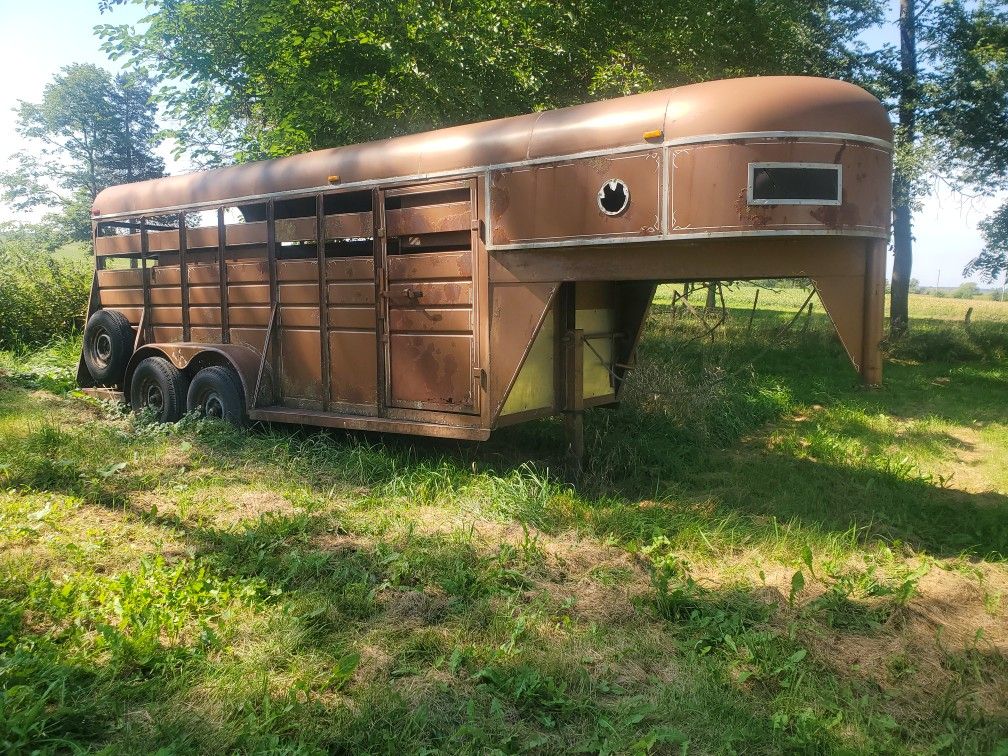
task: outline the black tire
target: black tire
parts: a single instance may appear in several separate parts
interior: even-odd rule
[[[96,384],[100,386],[112,386],[121,385],[127,364],[133,353],[135,334],[126,317],[120,312],[112,310],[98,310],[89,319],[85,328],[83,342],[83,357],[88,370]]]
[[[199,371],[190,384],[187,396],[187,412],[197,411],[201,416],[222,419],[234,425],[241,427],[247,424],[248,418],[246,411],[244,393],[239,377],[232,369],[222,366],[210,366]]]
[[[133,373],[130,389],[131,407],[136,412],[140,412],[149,407],[154,411],[155,419],[165,423],[179,421],[184,411],[188,382],[184,374],[169,361],[161,357],[149,357],[140,362]]]

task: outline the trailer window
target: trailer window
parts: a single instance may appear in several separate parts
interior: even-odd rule
[[[833,164],[791,163],[750,163],[749,168],[748,199],[749,205],[840,205],[842,201],[842,166]]]

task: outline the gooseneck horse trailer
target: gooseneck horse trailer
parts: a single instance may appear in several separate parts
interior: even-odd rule
[[[398,138],[109,188],[97,196],[93,208],[96,267],[78,376],[81,387],[120,391],[136,410],[148,407],[164,422],[192,409],[240,422],[255,420],[481,440],[503,425],[564,413],[575,450],[583,410],[618,403],[658,283],[800,277],[812,280],[856,370],[869,385],[880,382],[885,258],[891,211],[892,131],[886,111],[872,95],[849,83],[806,77],[769,77],[717,81]]]

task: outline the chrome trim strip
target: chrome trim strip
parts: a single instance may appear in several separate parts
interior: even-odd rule
[[[661,221],[660,230],[663,235],[668,234],[670,230],[669,217],[669,206],[671,198],[671,175],[669,165],[669,156],[670,152],[668,147],[663,146],[661,151],[660,168],[661,172],[659,184],[661,188],[661,194],[660,198],[661,206]]]
[[[873,137],[841,132],[785,131],[764,131],[762,132],[743,132],[719,135],[715,134],[692,137],[685,137],[663,142],[667,146],[676,146],[742,139],[758,139],[762,138],[777,139],[793,138],[804,139],[822,139],[857,142],[879,147],[888,151],[893,151],[893,144],[888,141]]]
[[[165,214],[182,210],[193,211],[261,202],[271,199],[281,199],[308,196],[321,192],[334,193],[345,191],[369,189],[379,186],[387,187],[445,178],[469,178],[484,172],[547,164],[557,164],[585,158],[651,151],[662,147],[706,144],[743,139],[821,139],[862,143],[892,151],[892,144],[877,138],[837,132],[768,131],[702,135],[677,139],[654,144],[650,143],[546,157],[485,166],[478,166],[434,172],[365,180],[335,186],[328,184],[273,193],[234,197],[211,201],[92,216],[92,221],[96,222]]]
[[[683,234],[670,234],[628,238],[618,237],[603,237],[568,239],[488,246],[489,251],[514,251],[566,247],[599,246],[617,246],[626,244],[685,241],[732,238],[775,237],[840,237],[889,239],[888,232],[865,229],[846,231],[823,229],[814,230],[777,230],[702,232]]]

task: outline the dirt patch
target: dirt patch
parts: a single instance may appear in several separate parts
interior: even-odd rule
[[[976,430],[964,427],[958,427],[948,431],[955,443],[952,449],[955,456],[955,463],[950,484],[953,488],[970,493],[994,493],[994,488],[983,469],[984,463],[990,456],[991,451]]]
[[[485,555],[497,555],[504,545],[514,550],[515,558],[529,562],[521,571],[531,587],[525,593],[530,596],[546,594],[555,603],[568,605],[571,618],[587,622],[598,621],[617,624],[631,621],[639,615],[633,600],[650,589],[649,578],[642,564],[624,550],[581,537],[573,531],[557,535],[547,534],[532,528],[526,530],[516,523],[468,519],[464,516],[434,507],[417,507],[409,510],[407,517],[411,532],[427,536],[463,537]]]
[[[859,676],[893,692],[896,698],[925,713],[932,709],[934,700],[955,686],[968,688],[979,706],[991,716],[1008,715],[1008,626],[1002,606],[990,611],[990,595],[1008,593],[1008,575],[995,568],[984,568],[982,581],[936,566],[919,581],[917,595],[877,631],[868,633],[830,631],[824,635],[808,633],[804,639],[815,657],[842,676]],[[990,669],[1001,670],[1001,674],[990,674]]]
[[[204,524],[224,529],[231,528],[244,523],[253,523],[264,516],[292,514],[298,509],[283,495],[273,491],[249,489],[241,486],[232,486],[207,489],[177,497],[160,492],[136,492],[131,496],[130,503],[136,509],[153,517],[183,520],[197,518]]]
[[[341,554],[359,551],[372,545],[358,536],[354,536],[338,531],[316,534],[312,539],[312,544],[319,550],[336,554]]]
[[[386,618],[398,626],[417,627],[434,624],[441,620],[449,605],[449,599],[443,592],[432,588],[427,588],[421,591],[405,590],[388,590],[377,595],[377,602],[384,607]]]

